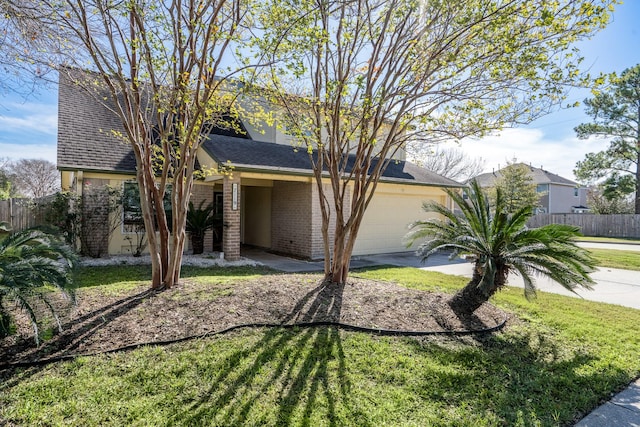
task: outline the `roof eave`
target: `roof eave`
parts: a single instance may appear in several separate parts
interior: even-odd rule
[[[135,175],[137,170],[125,170],[109,169],[101,168],[90,166],[74,165],[70,165],[58,164],[57,169],[62,172],[63,171],[81,171],[99,173],[107,173],[123,175]]]

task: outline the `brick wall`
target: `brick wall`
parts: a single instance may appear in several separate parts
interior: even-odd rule
[[[81,253],[95,258],[108,255],[108,247],[110,235],[110,227],[108,202],[108,198],[105,187],[108,183],[108,180],[100,179],[90,179],[83,182],[82,204],[81,237]]]
[[[274,251],[310,259],[324,259],[324,250],[321,227],[322,223],[322,216],[316,182],[310,183],[275,181],[272,193],[272,220],[271,224],[272,232],[271,247]],[[330,240],[333,240],[333,231],[335,227],[335,210],[331,207],[331,218],[329,228]],[[325,185],[324,190],[331,206],[333,206],[332,191],[330,185]],[[348,192],[345,202],[345,206],[350,206],[350,197]]]
[[[271,247],[274,251],[306,258],[312,258],[312,229],[315,228],[312,223],[312,183],[275,181],[272,191],[272,202],[271,225],[272,234],[271,241]]]
[[[241,208],[240,203],[241,199],[240,194],[240,177],[237,172],[231,177],[225,175],[223,186],[224,197],[223,204],[224,225],[223,226],[223,249],[225,256],[225,260],[234,261],[240,259],[240,225],[241,221],[240,214]],[[234,182],[237,186],[237,205],[235,210],[233,209],[232,190]]]
[[[195,184],[193,185],[190,201],[193,202],[194,207],[197,209],[202,201],[204,200],[203,208],[207,206],[213,202],[213,191],[214,191],[212,186]],[[205,233],[204,244],[204,252],[211,252],[213,247],[213,231],[210,230]],[[188,244],[189,249],[191,249],[191,243],[189,240]]]
[[[322,236],[322,214],[320,206],[318,185],[314,182],[312,185],[312,233],[310,253],[310,258],[315,259],[324,259],[324,246]],[[329,202],[331,215],[329,225],[329,238],[330,244],[333,240],[335,225],[335,221],[336,217],[334,208],[333,193],[331,186],[327,184],[323,186],[325,194]],[[351,201],[350,196],[350,192],[348,189],[344,203],[345,210],[349,210]],[[344,219],[348,218],[348,212],[345,212]]]

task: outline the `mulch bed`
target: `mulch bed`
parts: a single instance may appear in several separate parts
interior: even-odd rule
[[[446,302],[451,295],[407,289],[392,283],[353,278],[344,286],[322,286],[320,275],[301,275],[283,274],[266,276],[233,284],[203,284],[187,279],[174,288],[158,292],[143,287],[114,296],[106,295],[98,288],[79,290],[76,305],[62,310],[63,330],[36,348],[27,320],[18,316],[19,334],[0,340],[0,363],[33,361],[38,359],[74,354],[87,354],[111,350],[139,343],[170,340],[220,331],[239,324],[262,323],[288,324],[326,321],[346,323],[354,326],[409,331],[468,331],[494,327],[505,319],[506,314],[490,304],[484,304],[471,318],[460,318],[453,313]]]

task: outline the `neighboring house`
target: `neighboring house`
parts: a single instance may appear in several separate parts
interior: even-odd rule
[[[537,185],[537,192],[541,194],[538,213],[585,213],[589,210],[586,206],[587,202],[587,188],[581,186],[575,182],[545,170],[521,163],[524,166],[529,169],[532,182]],[[475,178],[483,188],[495,186],[495,181],[502,177],[501,170],[479,175]]]
[[[259,132],[248,125],[241,134],[223,130],[213,131],[198,153],[198,162],[201,168],[215,168],[219,165],[232,165],[233,175],[211,175],[195,184],[191,199],[197,205],[201,200],[214,201],[217,211],[224,215],[223,241],[212,233],[205,237],[205,251],[223,249],[228,260],[240,257],[240,246],[244,244],[307,259],[323,258],[323,245],[321,233],[321,216],[317,189],[306,150],[297,150],[292,146],[290,137],[286,138],[272,126]],[[130,146],[112,136],[123,128],[115,115],[80,88],[61,77],[59,88],[58,129],[58,168],[61,172],[63,189],[74,191],[80,194],[102,185],[121,186],[127,191],[135,186],[135,159]],[[390,164],[379,184],[363,220],[353,255],[406,251],[402,241],[410,223],[426,216],[421,207],[424,201],[431,200],[444,204],[450,203],[442,187],[462,187],[459,183],[435,174],[399,158]],[[133,236],[140,226],[135,204],[126,203],[122,213],[123,223],[107,244],[103,239],[94,243],[110,254],[130,253]]]

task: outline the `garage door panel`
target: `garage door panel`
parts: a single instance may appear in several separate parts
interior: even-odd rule
[[[425,219],[432,215],[425,213],[422,209],[422,203],[430,198],[428,196],[412,195],[403,195],[383,193],[374,196],[364,216],[354,250],[354,255],[361,255],[377,253],[398,252],[410,250],[403,243],[403,238],[409,230],[409,225],[419,219]],[[444,203],[444,197],[438,197],[437,202]]]

